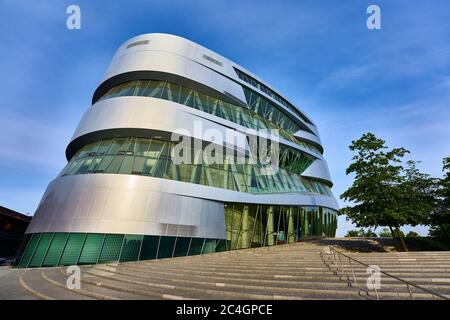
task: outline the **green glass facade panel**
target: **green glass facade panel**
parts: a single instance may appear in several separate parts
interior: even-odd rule
[[[63,170],[60,176],[90,173],[137,174],[198,184],[244,192],[252,193],[297,192],[321,194],[331,196],[332,194],[328,186],[324,182],[314,181],[308,178],[304,178],[300,174],[313,162],[313,158],[298,151],[282,146],[280,152],[280,170],[272,175],[265,175],[261,173],[265,166],[259,161],[250,164],[248,157],[228,156],[225,162],[191,164],[196,159],[215,159],[216,155],[211,156],[208,151],[196,147],[183,150],[188,156],[189,163],[173,164],[170,156],[177,146],[176,142],[169,142],[156,139],[132,138],[112,138],[91,143],[80,149],[72,158]],[[94,152],[84,152],[96,149],[98,145],[102,145],[106,151],[100,155]],[[224,150],[220,150],[217,155],[224,154]]]
[[[73,265],[77,264],[80,254],[87,234],[81,233],[71,233],[66,243],[63,253],[59,262],[59,265],[63,266],[68,265]]]
[[[123,245],[122,252],[120,257],[120,261],[137,261],[139,257],[139,253],[140,253],[143,236],[141,235],[125,235]]]
[[[328,208],[316,207],[264,205],[233,203],[225,203],[225,209],[226,239],[210,239],[185,237],[128,235],[112,234],[54,233],[30,234],[22,252],[13,264],[18,267],[47,267],[59,265],[92,264],[107,262],[147,260],[168,258],[202,254],[255,247],[281,245],[315,237],[327,236],[332,237],[336,234],[337,212]]]
[[[214,253],[216,248],[216,240],[212,239],[205,239],[205,241],[203,249],[202,254]]]
[[[226,240],[217,240],[216,248],[215,251],[218,252],[222,252],[227,251],[227,247]]]
[[[29,267],[39,267],[42,265],[43,261],[53,237],[53,233],[43,233],[38,245],[29,264]]]
[[[45,258],[43,262],[42,266],[46,267],[57,266],[62,254],[65,245],[69,235],[68,233],[55,233]]]
[[[156,259],[159,242],[159,236],[149,236],[145,235],[143,239],[139,260],[145,260]]]
[[[298,139],[292,135],[302,129],[308,131],[311,129],[294,121],[290,115],[270,101],[253,91],[243,87],[247,102],[246,106],[235,105],[186,87],[160,80],[136,80],[124,83],[112,88],[101,97],[99,101],[106,99],[122,96],[144,96],[176,102],[211,114],[233,122],[248,128],[257,130],[266,129],[277,129],[282,137],[290,141],[308,148],[308,149],[320,154],[320,150],[314,145],[308,142]],[[136,90],[137,86],[142,89]]]
[[[88,234],[84,243],[79,260],[78,264],[96,264],[99,258],[99,257],[105,237],[105,234]]]
[[[21,259],[19,263],[18,264],[19,267],[27,267],[38,244],[40,239],[41,235],[40,233],[36,234],[32,234],[32,235]]]
[[[173,253],[173,257],[187,256],[188,254],[189,247],[191,240],[191,238],[183,237],[177,237],[174,254]]]
[[[158,259],[168,258],[172,257],[175,244],[176,237],[172,237],[164,236],[165,237],[161,237],[158,250]]]
[[[198,255],[202,253],[203,246],[204,242],[205,239],[201,238],[192,238],[189,250],[189,255]]]
[[[124,236],[125,235],[115,234],[108,234],[105,238],[101,253],[99,259],[99,263],[106,262],[115,262],[119,260],[120,255],[122,247]]]

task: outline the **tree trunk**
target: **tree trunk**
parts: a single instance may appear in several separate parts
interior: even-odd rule
[[[397,237],[394,231],[390,225],[389,227],[390,231],[393,239],[396,240],[397,238]]]
[[[397,228],[396,226],[395,230],[398,236],[398,240],[399,240],[403,251],[407,252],[408,250],[406,246],[406,244],[403,237],[401,232],[398,226]]]

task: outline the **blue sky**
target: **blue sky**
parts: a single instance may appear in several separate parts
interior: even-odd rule
[[[301,1],[111,1],[107,3],[98,1],[43,1],[3,0],[0,4],[0,109],[0,205],[33,214],[47,185],[65,165],[65,148],[84,111],[90,106],[91,97],[118,46],[129,38],[142,33],[162,32],[180,35],[208,47],[254,72],[296,103],[313,118],[319,128],[330,170],[335,182],[334,192],[338,197],[351,183],[352,179],[344,174],[352,156],[348,149],[350,142],[369,130],[385,140],[390,147],[402,146],[412,151],[410,158],[422,161],[421,170],[440,177],[442,157],[450,155],[450,6],[448,0],[419,2],[395,0]],[[380,5],[382,14],[382,29],[373,31],[366,29],[366,8],[371,4]],[[66,7],[75,3],[81,7],[81,30],[67,30],[66,25]],[[340,216],[338,235],[342,235],[353,226]],[[426,228],[415,228],[425,234]]]

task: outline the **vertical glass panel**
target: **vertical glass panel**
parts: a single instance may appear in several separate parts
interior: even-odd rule
[[[151,144],[148,151],[144,152],[144,156],[148,157],[157,158],[159,157],[162,149],[163,149],[164,145],[164,143],[160,141],[153,139],[151,140]]]
[[[286,207],[286,213],[285,218],[286,216],[287,234],[287,239],[288,243],[294,243],[295,241],[295,221],[294,208],[292,207]]]
[[[226,240],[222,239],[223,240],[217,240],[216,248],[216,252],[220,252],[227,251],[227,249]]]
[[[227,250],[230,250],[231,248],[232,227],[232,220],[233,208],[233,204],[231,203],[229,203],[225,205],[225,218],[226,230]]]
[[[148,151],[150,143],[150,139],[137,139],[137,142],[135,146],[134,153],[135,155],[140,156],[145,156],[147,151]]]
[[[216,240],[214,239],[205,239],[205,241],[203,249],[202,254],[213,253],[215,252],[216,244]]]
[[[263,206],[261,205],[255,205],[256,209],[256,214],[254,224],[254,229],[252,237],[252,247],[259,247],[263,246],[264,239],[265,225],[263,221]]]
[[[240,236],[240,232],[242,217],[242,213],[243,205],[241,204],[232,204],[233,209],[232,210],[231,231],[231,250],[234,250],[238,248]]]
[[[115,234],[108,234],[105,238],[103,246],[102,251],[99,258],[99,263],[106,262],[115,262],[119,260],[121,250],[124,237],[123,235]]]
[[[141,247],[142,240],[143,236],[141,235],[125,235],[120,261],[137,261],[139,257],[139,254]]]
[[[156,165],[157,161],[156,159],[148,158],[147,158],[144,164],[144,166],[142,172],[144,175],[148,175],[153,176],[154,168]]]
[[[274,238],[276,234],[274,226],[274,215],[275,207],[271,206],[268,206],[266,210],[266,216],[265,214],[266,222],[265,220],[266,226],[266,230],[265,234],[267,239],[265,245],[267,246],[271,246],[275,244],[275,240]]]
[[[104,172],[106,169],[111,163],[114,158],[114,156],[110,155],[106,155],[108,156],[103,156],[102,159],[101,163],[97,166],[96,171],[97,172]]]
[[[143,157],[138,156],[134,157],[133,165],[131,173],[134,174],[141,175],[143,172],[144,167],[146,158],[144,157]]]
[[[20,267],[27,267],[36,248],[39,242],[41,236],[40,232],[36,234],[32,234],[32,236],[22,257],[18,265]]]
[[[162,236],[161,237],[160,242],[158,250],[158,259],[167,258],[171,258],[172,256],[176,237]]]
[[[55,233],[51,244],[44,260],[42,266],[46,267],[49,266],[57,266],[58,263],[64,248],[66,242],[68,237],[68,233]]]
[[[112,141],[111,139],[109,139],[101,141],[100,145],[97,152],[97,155],[105,155],[108,150],[110,146]]]
[[[201,254],[203,248],[204,240],[206,239],[200,238],[192,238],[189,251],[189,255],[196,255]]]
[[[82,233],[71,233],[69,236],[59,263],[59,265],[73,265],[77,263],[85,240],[86,234]]]
[[[104,234],[88,234],[85,241],[78,264],[96,264],[98,260],[102,247],[105,236]]]
[[[115,156],[111,163],[110,164],[106,169],[105,172],[108,173],[118,173],[120,167],[124,158],[124,155],[122,154],[118,154],[120,155]]]
[[[188,255],[188,251],[191,238],[183,237],[178,237],[176,243],[175,251],[173,256],[176,257],[182,256],[186,256]]]
[[[126,139],[124,138],[114,138],[111,145],[110,149],[108,150],[108,154],[115,155],[120,151],[124,151],[125,146],[122,145],[126,142]]]
[[[20,244],[19,251],[18,249],[16,256],[15,254],[14,261],[12,262],[12,266],[17,266],[21,259],[26,249],[31,238],[31,234],[25,234]]]
[[[130,174],[132,170],[133,163],[133,159],[134,157],[130,155],[126,155],[118,172],[120,174]]]
[[[159,242],[159,236],[144,236],[140,255],[139,260],[145,260],[156,259],[157,255],[157,251]]]
[[[39,267],[41,266],[46,253],[53,237],[53,233],[44,233],[41,238],[37,247],[29,264],[30,267]]]

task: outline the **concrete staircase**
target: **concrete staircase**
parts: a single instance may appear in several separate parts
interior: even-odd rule
[[[36,298],[45,299],[245,299],[376,299],[375,291],[366,289],[367,275],[365,266],[352,263],[352,267],[342,260],[338,271],[336,264],[327,265],[322,258],[321,252],[326,253],[328,246],[325,240],[320,241],[227,252],[197,256],[114,264],[105,264],[81,267],[81,290],[67,290],[65,268],[47,268],[14,270],[21,273],[18,280],[20,287]],[[366,253],[349,252],[342,249],[349,255],[368,264],[378,265],[384,271],[430,290],[440,293],[450,298],[450,252]],[[397,280],[381,275],[381,288],[378,293],[380,299],[409,299],[410,295],[405,285]],[[431,295],[418,291],[413,294],[415,299],[433,299]],[[353,283],[353,271],[355,275],[356,284]],[[331,239],[335,245],[336,239]]]

